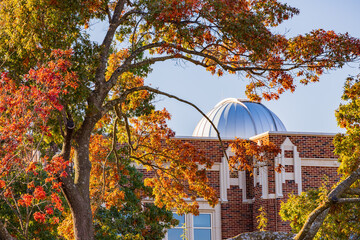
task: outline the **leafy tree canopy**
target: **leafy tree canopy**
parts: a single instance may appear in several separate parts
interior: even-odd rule
[[[184,100],[145,85],[143,80],[151,71],[152,64],[173,59],[202,66],[213,74],[222,75],[224,71],[232,73],[241,72],[248,80],[246,95],[252,100],[276,99],[285,91],[294,91],[298,80],[304,84],[315,82],[324,71],[341,67],[359,56],[359,40],[346,34],[337,34],[332,31],[317,30],[291,38],[272,32],[272,28],[299,13],[297,9],[275,0],[187,0],[183,1],[123,0],[9,0],[0,2],[0,68],[1,74],[0,105],[0,139],[1,143],[0,163],[2,178],[12,171],[21,161],[23,170],[33,166],[30,152],[40,150],[42,159],[46,159],[46,170],[50,182],[58,185],[70,209],[75,239],[94,239],[94,227],[100,231],[94,214],[114,214],[111,209],[126,207],[126,190],[121,182],[123,178],[132,179],[137,173],[128,169],[129,161],[148,170],[150,175],[143,184],[153,188],[151,196],[157,206],[168,210],[176,208],[179,213],[190,212],[197,213],[196,197],[203,197],[213,206],[218,201],[215,190],[210,187],[205,169],[199,169],[198,164],[208,169],[214,164],[191,145],[173,138],[174,132],[165,125],[170,116],[166,110],[155,111],[150,103],[154,94],[161,94],[195,106]],[[100,20],[108,23],[108,28],[102,44],[91,43],[86,31],[90,22]],[[150,196],[141,185],[134,193],[139,200]],[[242,167],[248,168],[246,160],[248,152],[240,150],[238,155],[243,157]],[[0,223],[0,233],[7,235],[6,227]],[[102,203],[111,212],[103,213]],[[253,147],[253,152],[259,152],[259,148]],[[243,141],[242,146],[251,146]],[[4,192],[9,191],[10,187],[5,187]]]
[[[280,213],[283,219],[291,222],[291,226],[294,232],[298,233],[298,239],[306,239],[307,235],[311,235],[317,239],[356,239],[360,237],[359,214],[359,207],[358,203],[360,200],[359,182],[360,177],[359,172],[359,145],[358,140],[360,135],[359,122],[359,111],[360,81],[359,76],[347,78],[344,87],[343,100],[336,112],[336,116],[339,126],[346,129],[346,134],[339,134],[334,138],[335,154],[339,157],[340,165],[338,172],[341,176],[341,181],[331,187],[325,185],[319,189],[309,191],[298,196],[291,196],[287,202],[282,204]],[[313,231],[309,227],[313,225],[317,225]],[[308,215],[313,216],[309,219]],[[308,224],[309,228],[305,229]]]

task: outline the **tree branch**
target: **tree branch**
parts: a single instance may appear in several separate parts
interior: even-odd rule
[[[176,99],[177,101],[182,102],[191,106],[197,110],[212,126],[216,132],[219,141],[223,152],[225,156],[227,161],[229,160],[223,143],[221,138],[220,133],[217,128],[212,121],[208,118],[206,114],[194,104],[190,102],[180,98],[176,96],[159,90],[148,86],[139,86],[141,87],[137,87],[125,90],[118,99],[113,100],[109,102],[105,105],[103,109],[108,112],[112,107],[125,101],[127,96],[132,93],[137,91],[141,91],[145,90],[151,92],[169,97],[170,98]]]
[[[119,76],[123,73],[127,71],[133,67],[133,66],[131,63],[137,56],[147,50],[158,47],[162,46],[167,42],[155,42],[157,43],[152,43],[138,48],[134,51],[131,54],[124,62],[121,66],[120,66],[114,71],[109,79],[106,84],[107,86],[107,90],[110,90],[116,83]]]
[[[337,203],[356,203],[360,202],[360,198],[341,198],[337,200]]]
[[[330,206],[329,202],[324,204],[316,208],[309,216],[303,227],[300,232],[296,235],[294,239],[297,240],[311,240],[316,234],[318,230],[322,224],[328,212]]]
[[[16,240],[16,238],[12,237],[9,233],[7,229],[5,223],[4,225],[2,221],[0,221],[0,240]]]
[[[132,154],[132,151],[134,151],[134,148],[131,141],[131,133],[129,124],[128,119],[125,113],[124,115],[121,108],[121,104],[115,106],[115,110],[117,118],[119,119],[123,118],[125,123],[125,127],[127,135],[128,144],[130,148]]]
[[[338,198],[350,188],[353,183],[360,179],[360,168],[359,168],[353,172],[330,192],[327,198],[327,202],[317,208],[311,213],[303,227],[300,232],[296,235],[295,239],[298,240],[312,239],[316,235],[311,234],[316,230],[315,234],[321,226],[326,216],[328,211],[323,215],[319,217],[318,216],[331,206],[337,203],[342,203],[359,202],[360,199],[356,198],[349,198],[348,200],[344,198]]]
[[[346,194],[355,195],[360,195],[360,188],[351,188],[345,191]]]
[[[105,74],[107,62],[109,51],[111,45],[117,28],[120,24],[121,23],[120,18],[122,11],[123,11],[126,0],[118,0],[114,10],[113,16],[112,17],[110,22],[109,20],[109,27],[105,37],[101,45],[101,49],[99,65],[96,71],[95,78],[96,84],[104,83],[105,81]]]

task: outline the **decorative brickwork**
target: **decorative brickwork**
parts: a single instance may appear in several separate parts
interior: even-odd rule
[[[271,142],[282,148],[282,154],[280,154],[274,159],[269,159],[267,163],[255,170],[253,174],[248,173],[234,172],[228,174],[224,173],[224,156],[223,151],[217,139],[194,138],[179,138],[180,140],[190,142],[201,151],[205,153],[206,157],[214,161],[214,167],[208,172],[208,176],[211,186],[213,186],[217,192],[220,200],[220,210],[214,214],[220,214],[221,223],[215,223],[222,227],[221,232],[222,239],[233,237],[241,233],[255,231],[257,226],[257,217],[261,206],[264,208],[268,219],[268,225],[267,230],[274,231],[290,231],[289,223],[282,221],[278,213],[280,209],[281,202],[287,200],[289,193],[296,194],[314,188],[318,188],[322,183],[325,175],[327,176],[329,186],[338,181],[340,177],[337,174],[337,168],[338,164],[333,153],[334,147],[332,143],[334,135],[303,133],[279,132],[268,132],[249,138],[258,144]],[[284,167],[282,173],[277,173],[274,169],[277,163],[281,162]],[[224,140],[225,149],[229,147],[230,140]],[[143,170],[146,178],[152,175]],[[225,194],[225,198],[220,197]]]
[[[228,202],[221,203],[221,215],[222,235],[223,239],[229,238],[234,236],[240,233],[246,232],[253,231],[254,227],[252,217],[253,219],[253,208],[252,204],[244,204],[242,200],[242,191],[236,186],[231,186],[228,190]]]
[[[208,171],[207,174],[208,180],[209,178],[210,186],[212,187],[216,190],[217,194],[217,195],[220,199],[220,175],[219,171]]]

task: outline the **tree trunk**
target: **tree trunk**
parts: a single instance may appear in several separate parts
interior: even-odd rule
[[[74,235],[76,240],[94,240],[94,232],[92,218],[92,213],[89,199],[85,199],[74,191],[73,192],[74,188],[70,190],[63,186],[63,191],[71,210],[73,222]]]
[[[89,137],[84,136],[77,141],[77,148],[75,152],[74,167],[75,173],[75,177],[74,182],[78,190],[78,193],[82,199],[72,206],[71,206],[74,224],[74,232],[76,240],[90,240],[94,239],[94,232],[92,218],[92,213],[91,209],[89,188],[90,184],[90,177],[91,165],[89,157],[89,150],[90,134]]]
[[[75,172],[80,170],[82,176],[76,177],[77,174],[75,174],[75,182],[70,176],[63,180],[63,191],[69,205],[72,213],[74,230],[75,239],[80,240],[90,240],[94,239],[94,232],[92,218],[92,214],[89,193],[89,182],[91,166],[89,160],[84,166],[80,168],[76,163],[75,166]],[[76,154],[75,163],[79,161],[79,158],[84,157],[80,154]],[[84,159],[81,159],[80,162],[84,162]],[[85,160],[88,160],[88,154],[87,157]]]
[[[94,233],[90,200],[90,191],[89,193],[91,164],[89,158],[89,146],[91,130],[93,123],[82,128],[82,130],[87,129],[87,131],[83,131],[81,135],[78,135],[75,140],[76,144],[75,148],[74,165],[74,178],[70,175],[65,178],[62,178],[63,185],[62,189],[72,212],[74,230],[75,240],[94,240]]]
[[[90,203],[83,203],[85,204],[80,204],[80,206],[71,207],[74,224],[74,231],[75,239],[80,240],[93,240],[94,238],[94,231],[93,227],[92,214],[91,210]]]
[[[0,221],[0,240],[16,240],[16,238],[12,237],[7,230],[5,225],[4,225],[2,221]]]

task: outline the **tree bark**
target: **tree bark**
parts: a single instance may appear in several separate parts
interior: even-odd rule
[[[74,233],[75,239],[80,240],[93,240],[94,238],[94,233],[91,208],[89,200],[87,202],[85,198],[83,204],[78,204],[71,206],[71,208],[74,224]]]
[[[92,223],[92,214],[91,209],[90,202],[89,198],[84,198],[80,195],[79,191],[75,188],[63,187],[63,192],[66,198],[71,210],[73,221],[73,226],[75,239],[80,240],[94,240],[94,231]]]
[[[12,237],[7,230],[5,225],[4,225],[2,221],[0,221],[0,240],[16,240],[16,238]]]
[[[94,238],[94,232],[92,222],[92,214],[91,209],[89,188],[90,184],[90,178],[91,164],[89,158],[89,148],[90,134],[89,137],[85,136],[81,139],[77,141],[77,148],[75,152],[75,159],[74,163],[75,177],[74,181],[77,188],[82,201],[78,202],[72,207],[73,213],[75,232],[76,239],[82,240],[88,239],[90,240]]]
[[[72,129],[67,128],[65,139],[61,155],[63,156],[65,160],[69,160],[72,143],[74,143],[75,155],[73,159],[74,165],[73,173],[68,170],[68,176],[60,179],[63,184],[62,186],[62,190],[70,207],[73,219],[73,223],[75,239],[80,240],[94,240],[94,231],[93,227],[89,188],[90,184],[90,177],[91,165],[89,157],[89,148],[91,132],[96,122],[101,116],[98,114],[95,116],[85,118],[84,122],[73,138],[72,133]]]
[[[65,196],[70,207],[72,215],[73,221],[73,226],[75,239],[80,240],[94,240],[94,231],[93,227],[91,206],[89,197],[86,197],[82,196],[85,192],[85,196],[88,195],[89,191],[83,188],[81,192],[78,187],[73,182],[67,178],[63,180],[63,185],[62,189]]]

